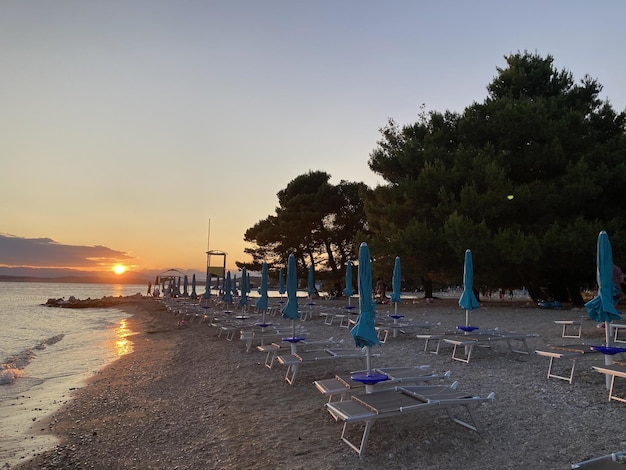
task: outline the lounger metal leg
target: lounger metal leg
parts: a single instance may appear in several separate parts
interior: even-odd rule
[[[552,372],[553,367],[554,363],[554,357],[550,357],[549,366],[547,376],[549,378],[555,378],[568,381],[571,385],[573,383],[575,371],[576,359],[572,359],[572,365],[569,377],[557,375]]]
[[[285,379],[290,385],[294,384],[298,368],[298,363],[293,363],[295,364],[290,364],[288,365],[286,374]]]
[[[507,343],[511,352],[513,352],[521,354],[529,355],[529,349],[525,338],[521,339],[513,338],[507,338]],[[523,350],[514,348],[511,343],[511,340],[515,340],[520,341],[522,342],[525,349]]]
[[[463,345],[465,350],[466,348],[467,350],[466,356],[465,358],[456,355],[457,348],[458,344],[455,344],[453,349],[452,358],[454,360],[460,361],[461,362],[468,363],[470,362],[473,349],[474,345]]]
[[[462,420],[453,416],[450,407],[446,407],[446,412],[447,410],[448,415],[452,421],[464,427],[480,434],[479,425],[478,421],[476,419],[468,406],[464,406],[464,407],[468,414],[471,422],[465,421]]]
[[[365,452],[368,439],[370,431],[374,423],[373,420],[365,421],[365,427],[361,439],[359,446],[350,441],[346,436],[348,422],[344,422],[343,428],[342,430],[341,439],[354,450],[358,453],[359,457],[363,456]]]
[[[612,375],[611,378],[609,393],[609,401],[613,400],[622,402],[626,403],[626,399],[621,397],[616,396],[613,394],[614,386],[616,375]]]

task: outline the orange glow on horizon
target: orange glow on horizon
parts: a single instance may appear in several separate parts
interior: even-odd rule
[[[113,271],[116,275],[120,275],[124,273],[126,271],[126,267],[124,265],[118,264],[113,267]]]

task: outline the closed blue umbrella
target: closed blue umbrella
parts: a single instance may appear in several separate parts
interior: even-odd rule
[[[191,287],[192,291],[191,292],[191,298],[193,299],[197,299],[198,297],[196,290],[196,274],[193,274],[192,276]]]
[[[226,272],[226,277],[224,283],[224,293],[222,297],[223,302],[232,303],[233,301],[232,289],[231,282],[231,278],[230,271]]]
[[[358,277],[359,307],[360,309],[356,323],[351,332],[357,347],[366,347],[367,359],[367,374],[371,375],[371,347],[380,344],[375,327],[375,318],[376,312],[372,292],[372,280],[370,254],[367,244],[364,242],[360,244],[359,254]]]
[[[247,295],[248,291],[247,280],[248,280],[246,268],[244,267],[242,270],[240,285],[240,290],[241,292],[240,297],[239,304],[244,310],[247,305],[248,298]]]
[[[351,297],[354,293],[352,281],[352,269],[353,265],[351,260],[347,261],[345,280],[346,286],[343,291],[344,295],[348,296],[348,309],[352,309],[351,302]]]
[[[295,257],[293,254],[290,254],[288,259],[287,274],[287,302],[281,311],[283,318],[292,320],[292,325],[293,331],[292,338],[296,338],[295,331],[295,320],[299,319],[297,292],[297,277]]]
[[[315,294],[314,273],[314,266],[312,263],[309,267],[308,272],[308,292],[309,300],[311,300]]]
[[[235,297],[236,296],[238,295],[237,286],[237,276],[235,273],[233,276],[232,293]]]
[[[281,296],[286,293],[285,286],[283,269],[282,266],[279,270],[279,287],[278,291]]]
[[[605,322],[606,347],[610,348],[610,339],[611,335],[610,322],[621,318],[615,307],[614,300],[614,292],[618,290],[620,286],[615,286],[612,279],[613,263],[612,248],[606,231],[601,231],[598,237],[597,244],[597,274],[598,292],[597,296],[585,304],[589,318],[597,322]],[[613,363],[612,354],[605,354],[605,364],[609,365]],[[606,384],[608,389],[610,386],[610,380],[609,375],[606,375]]]
[[[265,312],[268,308],[268,266],[266,262],[263,262],[262,267],[261,277],[260,296],[256,303],[256,307],[261,311]]]
[[[392,285],[393,291],[391,295],[390,299],[395,305],[395,312],[397,315],[397,306],[401,301],[401,265],[400,258],[396,256],[394,267],[392,281]]]
[[[184,276],[183,293],[183,297],[188,297],[189,295],[188,291],[189,285],[188,276],[186,275]]]
[[[205,291],[203,295],[203,299],[207,299],[210,297],[211,283],[211,274],[207,268],[207,271],[205,285]]]
[[[465,308],[466,316],[465,327],[469,329],[470,328],[469,321],[469,311],[480,307],[473,290],[473,263],[471,250],[467,249],[465,253],[464,263],[463,286],[463,291],[458,303],[464,310]]]

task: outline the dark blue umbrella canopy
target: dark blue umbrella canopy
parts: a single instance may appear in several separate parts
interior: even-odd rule
[[[230,271],[229,270],[226,274],[224,289],[224,293],[222,299],[224,302],[231,303],[233,302],[231,279]]]
[[[605,231],[601,231],[598,237],[597,244],[597,274],[598,292],[597,296],[585,304],[589,318],[597,322],[609,322],[613,320],[618,320],[621,318],[615,307],[613,298],[614,290],[619,289],[619,286],[615,286],[612,279],[613,263],[612,248],[609,240],[608,235]]]
[[[360,309],[357,321],[351,332],[357,347],[372,346],[380,344],[375,327],[375,316],[376,314],[372,291],[372,279],[370,253],[367,245],[364,241],[360,246],[359,253],[358,278],[359,306]]]
[[[349,260],[346,267],[346,271],[345,280],[346,286],[343,291],[344,295],[348,296],[349,297],[353,295],[354,291],[352,281],[352,261]]]
[[[279,270],[279,288],[278,290],[279,294],[283,295],[286,291],[285,288],[284,275],[282,266]]]
[[[263,262],[262,269],[261,277],[260,296],[256,302],[256,306],[259,310],[264,311],[268,309],[268,266],[266,262]]]
[[[288,259],[287,274],[287,302],[281,311],[283,318],[287,319],[296,320],[300,319],[299,318],[297,292],[297,275],[295,258],[294,254],[290,254]]]
[[[315,295],[314,271],[314,266],[312,263],[309,267],[308,272],[308,295],[310,299]]]
[[[240,295],[239,306],[246,307],[248,299],[247,295],[248,291],[248,280],[247,271],[245,267],[242,270],[240,285],[240,289],[241,293]]]
[[[400,258],[396,256],[393,273],[392,284],[393,291],[390,298],[391,302],[397,303],[401,303],[401,265]]]

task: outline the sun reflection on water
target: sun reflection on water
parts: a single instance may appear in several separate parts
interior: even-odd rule
[[[115,347],[116,354],[120,357],[127,354],[131,353],[133,350],[133,343],[128,338],[132,333],[127,326],[127,321],[124,319],[120,320],[118,328],[115,331],[116,336]]]

